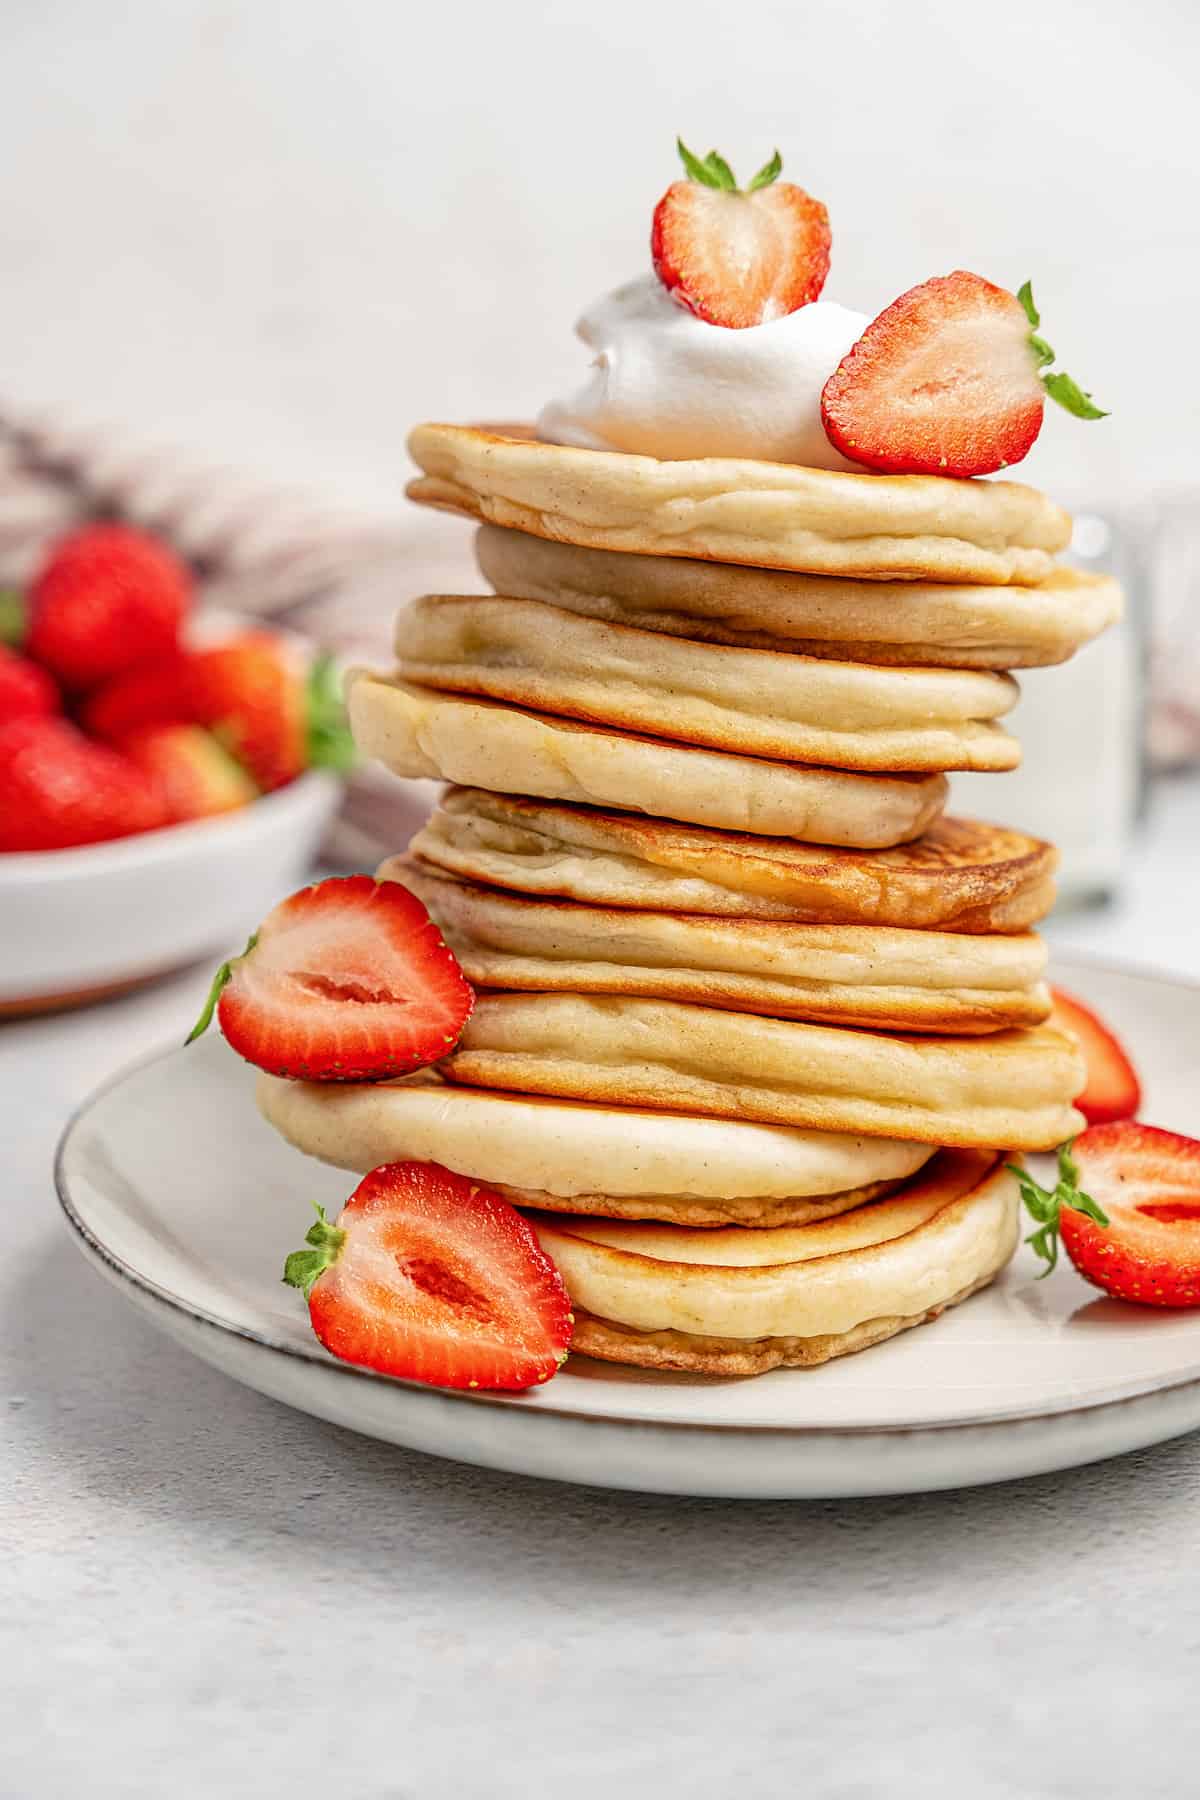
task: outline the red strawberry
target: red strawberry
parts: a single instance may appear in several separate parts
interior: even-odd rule
[[[453,1047],[472,1010],[474,995],[422,903],[401,884],[358,875],[326,880],[297,892],[272,910],[241,956],[219,969],[205,1009],[188,1042],[206,1030],[215,1009],[226,1039],[241,1056],[275,1075],[315,1081],[387,1080],[439,1060]]]
[[[51,850],[111,839],[152,829],[169,822],[158,787],[132,761],[106,746],[92,742],[61,718],[28,718],[0,725],[0,852]]]
[[[795,184],[777,182],[782,166],[778,151],[754,177],[745,191],[740,190],[729,166],[715,151],[701,162],[678,140],[678,151],[690,178],[674,182],[659,201],[653,217],[651,250],[655,271],[670,294],[693,313],[715,325],[736,328],[756,326],[791,313],[819,297],[828,272],[831,237],[827,209]]]
[[[1091,1125],[1132,1118],[1140,1111],[1142,1097],[1138,1076],[1125,1050],[1101,1020],[1081,1002],[1057,988],[1053,988],[1053,1022],[1076,1036],[1086,1065],[1087,1079],[1083,1092],[1074,1102]]]
[[[188,569],[164,543],[141,531],[121,525],[97,524],[83,528],[56,543],[30,590],[26,652],[53,672],[64,686],[76,692],[92,688],[138,664],[166,654],[175,648],[181,625],[191,601],[192,581]]]
[[[277,637],[257,631],[198,652],[193,659],[192,693],[194,718],[214,731],[246,767],[264,792],[281,786],[311,766],[348,767],[351,751],[332,664],[326,657],[307,670]]]
[[[0,725],[20,718],[53,716],[61,711],[61,699],[55,683],[44,669],[0,643]]]
[[[333,1226],[321,1210],[306,1239],[311,1248],[288,1256],[283,1279],[305,1293],[315,1334],[335,1356],[386,1374],[448,1388],[524,1389],[550,1379],[566,1358],[573,1320],[564,1283],[525,1219],[493,1190],[434,1163],[404,1162],[378,1167],[362,1181]]]
[[[1042,373],[1055,354],[1036,331],[1040,320],[1027,282],[1018,297],[972,273],[961,271],[929,280],[904,294],[875,319],[826,383],[821,400],[822,421],[829,439],[846,457],[877,470],[968,477],[993,472],[1022,460],[1039,434],[1043,418],[1045,391],[1079,418],[1106,416],[1065,372]]]
[[[1044,1235],[1058,1229],[1071,1260],[1081,1275],[1117,1298],[1157,1307],[1184,1308],[1200,1305],[1200,1141],[1133,1121],[1119,1121],[1092,1127],[1059,1153],[1059,1184],[1051,1195],[1022,1175],[1022,1186],[1035,1217],[1043,1218],[1039,1249],[1053,1265],[1053,1240],[1047,1248]]]
[[[133,732],[149,726],[191,721],[193,717],[193,657],[189,652],[177,651],[119,675],[90,694],[77,713],[85,732],[116,744]]]
[[[130,736],[120,748],[157,783],[171,820],[182,822],[215,815],[245,806],[257,797],[258,791],[239,763],[203,728],[187,724],[168,724],[145,729]]]

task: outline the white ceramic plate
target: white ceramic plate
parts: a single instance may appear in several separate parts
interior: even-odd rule
[[[214,951],[240,948],[248,932],[276,902],[302,882],[341,797],[341,781],[325,771],[311,771],[247,807],[212,818],[73,849],[0,855],[0,1013],[88,999],[161,974]]]
[[[818,1369],[781,1371],[746,1382],[658,1375],[575,1358],[548,1386],[517,1398],[453,1394],[379,1377],[334,1361],[315,1343],[300,1298],[279,1281],[284,1255],[301,1243],[315,1199],[336,1212],[354,1178],[302,1158],[276,1138],[254,1111],[251,1071],[211,1037],[187,1051],[171,1050],[121,1076],[87,1103],[63,1136],[56,1175],[64,1209],[86,1255],[137,1305],[180,1342],[236,1379],[301,1409],[379,1438],[480,1465],[604,1486],[685,1494],[757,1497],[822,1497],[916,1491],[1006,1479],[1097,1460],[1200,1427],[1200,1315],[1133,1308],[1101,1297],[1065,1266],[1043,1281],[1027,1249],[995,1286],[930,1326]],[[1200,989],[1135,973],[1060,960],[1055,978],[1090,1000],[1129,1042],[1147,1082],[1146,1119],[1192,1133],[1200,1132]]]

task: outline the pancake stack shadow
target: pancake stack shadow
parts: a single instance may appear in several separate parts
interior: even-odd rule
[[[1084,1080],[1075,1043],[1052,1027],[1038,922],[1053,902],[1054,849],[1005,827],[944,817],[948,770],[1013,768],[1020,750],[1001,722],[1018,694],[1011,670],[1062,661],[1118,615],[1116,587],[1054,563],[1070,522],[1036,491],[1010,483],[844,475],[717,459],[673,464],[431,425],[414,433],[415,498],[479,518],[477,558],[493,596],[425,596],[399,614],[395,675],[354,674],[348,700],[358,745],[402,776],[436,776],[452,785],[407,852],[381,868],[422,897],[479,995],[463,1039],[435,1076],[374,1088],[318,1089],[263,1079],[259,1099],[268,1118],[302,1149],[355,1170],[405,1155],[434,1159],[500,1190],[528,1212],[573,1295],[577,1351],[619,1362],[732,1376],[826,1361],[932,1319],[994,1278],[1016,1247],[1019,1205],[1007,1158],[1058,1144],[1082,1123],[1070,1103]]]

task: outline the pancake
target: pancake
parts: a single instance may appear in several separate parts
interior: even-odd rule
[[[867,1346],[937,1316],[993,1279],[1017,1248],[1020,1207],[1017,1184],[1000,1155],[949,1150],[938,1155],[919,1176],[888,1197],[828,1220],[797,1228],[696,1233],[678,1227],[530,1214],[539,1241],[562,1273],[576,1316],[572,1350],[614,1361],[709,1374],[748,1375],[782,1365],[811,1366]]]
[[[869,1135],[881,1135],[954,1146],[1048,1150],[1083,1127],[1071,1103],[1084,1085],[1084,1067],[1075,1041],[1048,1025],[975,1037],[896,1036],[774,1019],[677,1002],[606,996],[483,993],[456,1049],[439,1066],[445,1078],[468,1085]]]
[[[943,809],[947,790],[945,775],[872,775],[790,765],[664,742],[624,732],[601,729],[482,699],[457,697],[356,669],[346,679],[346,698],[353,733],[359,749],[400,775],[430,777],[561,800],[591,802],[730,830],[865,847],[891,846],[918,836]]]
[[[426,596],[401,611],[395,630],[400,677],[429,687],[506,701],[537,710],[726,752],[855,770],[1007,770],[1019,763],[1019,744],[993,722],[1013,707],[1019,692],[1011,676],[978,671],[894,669],[698,643],[587,618],[540,602],[497,597]]]
[[[286,1080],[260,1074],[256,1096],[262,1116],[297,1149],[339,1167],[363,1173],[392,1160],[430,1160],[493,1187],[516,1204],[555,1211],[674,1221],[694,1227],[798,1225],[846,1210],[894,1188],[926,1163],[933,1150],[922,1144],[484,1092],[448,1086],[429,1076],[376,1084],[320,1084]]]
[[[777,838],[696,829],[662,820],[464,788],[451,788],[409,847],[426,862],[458,875],[538,897],[571,899],[599,906],[808,923],[863,924],[972,933],[1021,932],[1050,911],[1057,855],[1050,845],[1012,830],[975,821],[941,817],[914,843],[881,851],[834,849]]]
[[[583,548],[485,524],[476,535],[476,555],[481,571],[497,593],[540,602],[602,620],[698,641],[878,664],[1003,670],[1051,665],[1065,660],[1121,616],[1121,590],[1113,578],[1064,566],[1054,568],[1038,586],[963,586],[917,581],[861,581]]]
[[[568,901],[540,902],[434,872],[414,859],[396,858],[383,863],[378,876],[401,881],[423,900],[470,982],[477,987],[671,999],[775,1017],[907,1031],[974,1034],[1040,1023],[1050,1015],[1050,994],[1043,981],[1046,947],[1036,935],[964,935],[873,926],[799,925],[744,919],[721,919],[591,907]]]
[[[1051,572],[1053,554],[1067,546],[1070,517],[1034,489],[1012,482],[831,472],[757,461],[716,458],[668,462],[642,456],[561,446],[469,427],[432,423],[414,429],[408,450],[424,474],[407,488],[411,498],[544,538],[602,549],[846,576],[998,584],[1038,582]]]

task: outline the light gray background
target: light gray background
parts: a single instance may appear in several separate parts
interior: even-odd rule
[[[1053,416],[1024,471],[1063,498],[1113,499],[1200,477],[1195,405],[1200,375],[1200,258],[1195,83],[1200,57],[1200,8],[1181,0],[955,0],[523,0],[120,0],[6,0],[0,11],[0,396],[128,425],[374,501],[395,495],[407,425],[417,417],[524,417],[583,365],[570,328],[584,303],[645,265],[652,205],[675,174],[675,131],[705,148],[715,141],[747,173],[778,143],[789,173],[830,205],[835,245],[829,296],[873,312],[916,281],[964,264],[1012,287],[1032,275],[1051,343],[1115,416],[1092,428]]]

